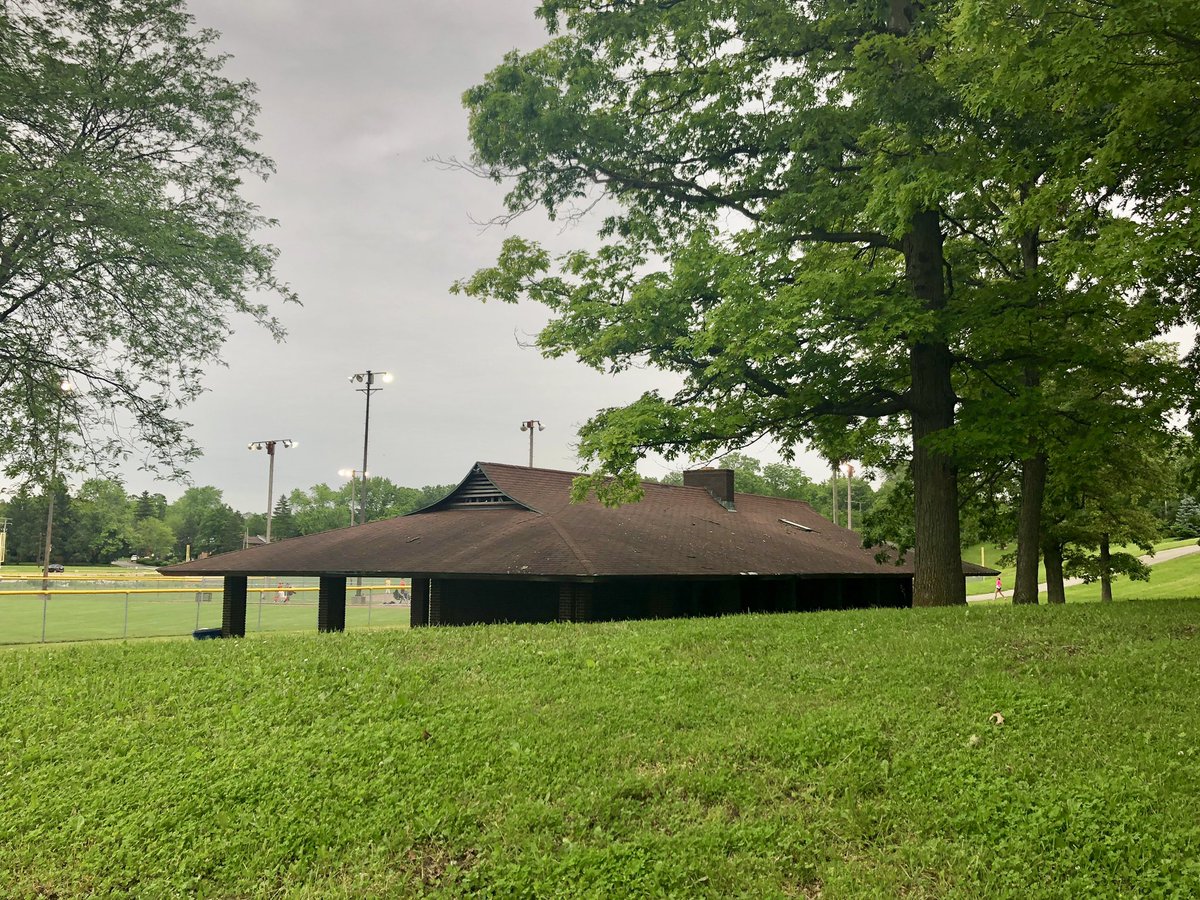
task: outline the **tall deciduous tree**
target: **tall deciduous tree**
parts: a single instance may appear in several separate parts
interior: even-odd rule
[[[555,261],[540,247],[516,238],[506,243],[497,266],[457,285],[470,294],[507,300],[530,297],[547,305],[556,316],[538,339],[548,355],[577,354],[585,363],[618,371],[642,360],[682,375],[686,386],[670,399],[650,393],[626,408],[602,411],[582,431],[581,449],[627,493],[635,484],[632,467],[646,450],[711,452],[768,433],[785,445],[855,432],[860,442],[892,439],[901,420],[909,432],[916,522],[914,601],[919,604],[965,603],[959,544],[956,462],[945,444],[957,407],[952,374],[959,302],[947,268],[947,240],[957,238],[946,212],[971,187],[976,144],[992,138],[964,125],[956,95],[938,80],[946,2],[705,0],[673,3],[546,0],[538,10],[554,37],[539,51],[511,55],[466,97],[478,168],[512,184],[506,203],[513,214],[538,204],[559,215],[600,196],[611,203],[598,252],[577,252]]]
[[[995,97],[1006,105],[1021,104],[1026,85],[1042,83],[1043,102],[1068,115],[1101,113],[1105,126],[1103,136],[1080,161],[1081,175],[1100,185],[1118,186],[1126,204],[1137,212],[1148,233],[1160,239],[1159,274],[1168,276],[1191,315],[1200,313],[1195,277],[1199,263],[1194,252],[1200,227],[1200,148],[1195,139],[1195,109],[1200,100],[1200,6],[1192,0],[1155,0],[1151,2],[1097,0],[976,0],[961,4],[956,29],[965,42],[986,52],[996,86]]]
[[[0,0],[0,406],[0,458],[8,475],[33,475],[45,482],[53,454],[42,438],[56,420],[65,422],[63,451],[90,449],[93,460],[111,462],[113,449],[145,448],[145,463],[177,474],[195,453],[175,410],[199,392],[202,373],[216,361],[235,314],[244,314],[280,337],[283,331],[259,298],[267,293],[293,298],[274,273],[275,250],[255,237],[268,222],[240,193],[243,176],[266,177],[272,162],[255,150],[253,85],[225,78],[213,31],[196,29],[181,0]],[[75,380],[75,391],[63,395],[58,386],[65,375]]]
[[[153,516],[134,521],[131,541],[134,552],[141,557],[146,557],[159,562],[171,561],[176,541],[174,532],[165,521]]]
[[[335,489],[324,483],[312,486],[308,491],[293,489],[288,498],[292,511],[297,534],[310,534],[350,525],[357,521],[357,517],[352,515],[352,490],[349,482]],[[371,478],[368,487],[369,505],[367,519],[371,521],[405,514],[433,503],[450,493],[455,485],[428,485],[418,489],[397,485],[388,479],[376,476]]]
[[[46,514],[46,506],[44,496],[35,496],[27,485],[20,487],[8,502],[6,514],[9,519],[6,562],[11,563],[32,563],[41,559],[40,551],[44,537]]]
[[[74,505],[62,480],[56,479],[49,491],[45,490],[35,495],[27,484],[20,487],[8,503],[7,515],[10,519],[7,547],[7,561],[17,563],[41,563],[45,544],[48,493],[53,493],[55,507],[52,540],[52,562],[69,562],[65,549],[71,545],[75,524]]]
[[[132,551],[133,539],[134,511],[122,484],[116,480],[95,478],[84,481],[71,503],[75,524],[68,543],[62,545],[57,537],[53,543],[64,548],[64,554],[71,563],[107,564],[119,557],[127,555]]]
[[[243,517],[224,502],[220,489],[210,486],[188,488],[179,499],[170,505],[167,512],[167,521],[176,535],[176,555],[184,559],[189,549],[192,557],[196,557],[203,553],[219,553],[242,547],[244,522]]]
[[[1016,602],[1037,602],[1039,531],[1049,525],[1050,570],[1062,563],[1051,521],[1043,521],[1042,498],[1056,475],[1049,467],[1063,454],[1052,446],[1055,429],[1079,430],[1062,416],[1075,406],[1069,382],[1082,380],[1109,397],[1157,395],[1143,409],[1162,408],[1163,385],[1156,374],[1141,383],[1123,366],[1139,345],[1197,310],[1194,204],[1200,173],[1190,112],[1200,100],[1200,44],[1196,39],[1200,10],[1191,0],[1165,0],[1151,4],[1098,0],[973,0],[956,5],[952,60],[966,74],[959,79],[967,106],[1005,138],[979,162],[984,224],[983,269],[1010,277],[1009,294],[993,307],[992,326],[977,332],[971,355],[1006,397],[999,439],[1020,462]],[[1097,403],[1087,422],[1108,418]],[[1148,416],[1147,428],[1161,430],[1162,417]],[[1123,447],[1112,447],[1112,458],[1130,460]],[[1188,392],[1175,386],[1174,402],[1182,403]]]
[[[1032,393],[1022,382],[1019,368],[1006,383],[998,367],[991,372],[996,389],[989,394],[980,392],[964,407],[963,424],[970,431],[978,416],[994,422],[986,450],[977,450],[981,478],[974,496],[984,502],[980,511],[986,537],[1008,544],[1016,536],[1019,562],[1024,548],[1035,565],[1027,597],[1013,596],[1013,602],[1038,603],[1037,564],[1039,552],[1044,558],[1049,602],[1065,602],[1063,575],[1122,571],[1140,576],[1146,569],[1133,556],[1112,554],[1108,563],[1100,549],[1106,543],[1135,543],[1147,549],[1160,535],[1157,511],[1175,488],[1169,457],[1178,436],[1168,425],[1174,404],[1182,392],[1182,372],[1175,347],[1149,343],[1122,350],[1122,323],[1129,324],[1119,305],[1109,309],[1114,330],[1100,346],[1065,348],[1062,358]],[[1035,505],[1036,527],[1031,536],[1022,528],[1029,503],[1021,447],[1034,440],[1043,458],[1044,497]],[[1080,340],[1076,322],[1060,323],[1059,341]],[[1075,315],[1088,333],[1087,314],[1081,310]]]
[[[292,508],[295,525],[300,534],[311,534],[348,526],[354,524],[357,520],[356,510],[351,503],[350,489],[348,484],[341,489],[335,489],[323,483],[312,486],[308,491],[297,488],[290,493],[289,502]]]

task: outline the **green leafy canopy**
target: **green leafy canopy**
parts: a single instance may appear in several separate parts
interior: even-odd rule
[[[216,32],[196,29],[181,0],[122,0],[112,3],[6,0],[0,4],[0,405],[0,456],[9,475],[44,477],[56,453],[69,461],[85,448],[100,468],[139,442],[145,449],[145,464],[177,475],[196,451],[175,411],[199,393],[204,370],[215,363],[236,316],[245,315],[282,339],[283,331],[262,298],[296,299],[274,272],[276,251],[256,234],[273,223],[240,195],[244,177],[267,177],[273,164],[255,149],[253,85],[223,76],[225,57],[213,51]],[[43,435],[57,418],[63,426],[53,450]],[[59,390],[63,377],[75,383],[70,395]]]

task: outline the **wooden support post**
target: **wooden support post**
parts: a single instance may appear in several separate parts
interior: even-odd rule
[[[423,627],[429,625],[429,611],[430,579],[413,577],[411,584],[410,627]]]
[[[248,580],[247,576],[226,575],[224,579],[223,596],[222,625],[221,629],[223,637],[242,637],[246,635],[247,589]]]
[[[321,576],[319,580],[318,603],[318,631],[323,632],[339,632],[345,630],[346,607],[346,578],[342,576]]]

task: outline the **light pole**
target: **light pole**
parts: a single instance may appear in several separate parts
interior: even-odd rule
[[[847,485],[847,498],[846,507],[847,529],[852,531],[852,477],[854,473],[854,468],[852,464],[846,463]]]
[[[370,404],[372,394],[383,389],[375,386],[376,379],[384,383],[389,383],[394,379],[390,372],[375,372],[369,369],[362,373],[356,373],[348,378],[353,383],[361,383],[365,386],[355,389],[366,394],[364,429],[363,462],[361,471],[363,475],[362,488],[362,504],[360,510],[360,524],[366,524],[367,508],[367,497],[368,489],[366,477],[368,456]]]
[[[832,522],[836,527],[838,524],[838,479],[839,469],[838,464],[835,460],[832,465],[831,487],[832,505]]]
[[[544,430],[544,425],[538,420],[532,419],[521,422],[520,429],[522,432],[529,431],[529,460],[528,467],[533,468],[533,455],[534,435],[535,425],[538,432]]]
[[[56,408],[56,421],[50,475],[46,491],[47,499],[47,516],[43,560],[43,590],[48,589],[48,581],[52,541],[54,510],[54,490],[57,477],[57,465],[60,446],[62,411],[61,394],[69,394],[74,391],[74,386],[68,379],[64,378],[59,383],[60,401]]]
[[[275,458],[275,450],[277,445],[282,445],[285,449],[297,446],[298,442],[290,439],[275,439],[271,440],[250,442],[247,446],[249,450],[266,450],[269,458],[269,469],[268,492],[266,519],[266,533],[265,538],[267,543],[271,543],[271,529],[273,510],[273,477]]]
[[[370,474],[364,471],[362,473],[355,469],[347,469],[343,468],[338,471],[339,475],[350,479],[351,493],[351,508],[350,525],[353,526],[357,508],[356,493],[356,479],[361,473],[365,482],[365,478]]]

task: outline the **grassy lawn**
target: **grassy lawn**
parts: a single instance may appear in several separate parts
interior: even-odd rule
[[[565,626],[503,626],[259,637],[235,641],[117,643],[9,649],[0,661],[0,896],[295,897],[463,896],[516,897],[1193,897],[1200,894],[1200,600],[1142,603],[872,611]]]
[[[113,578],[130,577],[150,577],[159,578],[163,577],[155,569],[143,567],[101,566],[82,566],[70,565],[65,567],[64,575]],[[0,576],[41,576],[43,570],[40,564],[4,564],[0,569]],[[60,578],[63,576],[51,574],[51,578]]]
[[[998,568],[997,561],[1006,554],[1015,553],[1015,545],[1000,547],[994,544],[977,544],[964,550],[962,557],[965,561],[979,564],[981,560],[981,550],[986,565],[992,568]],[[992,577],[970,578],[967,582],[967,594],[972,596],[982,594],[994,594],[995,576]],[[1168,549],[1198,544],[1196,538],[1166,540],[1155,543],[1153,549],[1157,552]],[[1006,596],[1010,596],[1015,583],[1015,563],[1001,568],[1003,586]],[[1129,552],[1141,555],[1140,549],[1132,546],[1113,546],[1112,552]],[[1039,561],[1038,578],[1039,583],[1044,583],[1045,579],[1044,565]],[[1191,592],[1183,596],[1192,596]]]
[[[1157,599],[1176,597],[1200,597],[1200,553],[1165,561],[1151,566],[1149,582],[1132,582],[1123,577],[1114,578],[1113,587],[1114,598],[1120,600]],[[1065,593],[1068,603],[1099,602],[1100,586],[1097,582],[1089,585],[1078,585],[1066,588]],[[1011,584],[1006,582],[1005,599],[994,601],[996,605],[1007,605],[1011,603]],[[985,593],[989,600],[972,600],[973,607],[990,602],[992,588]],[[979,596],[982,592],[972,594],[971,584],[968,580],[968,596]],[[1041,603],[1047,602],[1044,590],[1040,595]],[[1193,542],[1176,542],[1174,546],[1183,546]],[[989,583],[994,585],[994,579]]]
[[[1151,576],[1148,582],[1132,581],[1122,577],[1113,581],[1113,594],[1115,599],[1158,599],[1171,597],[1200,595],[1200,553],[1167,561],[1151,567]],[[1100,585],[1096,583],[1070,587],[1065,590],[1067,602],[1075,602],[1099,599]]]

